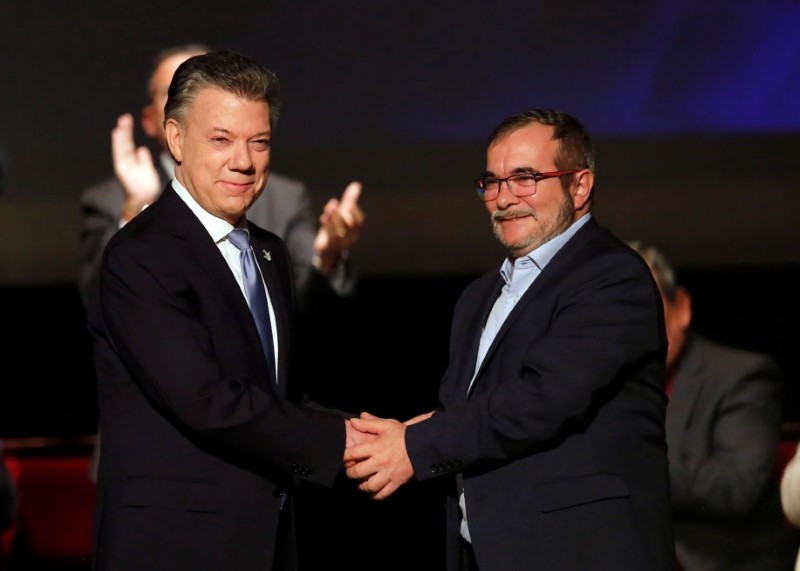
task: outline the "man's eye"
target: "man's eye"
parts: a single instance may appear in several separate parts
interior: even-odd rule
[[[257,148],[260,149],[267,149],[271,146],[271,141],[268,139],[264,139],[260,140],[256,140],[251,143]]]
[[[521,174],[514,177],[513,181],[521,185],[532,185],[536,183],[536,176],[532,174]]]

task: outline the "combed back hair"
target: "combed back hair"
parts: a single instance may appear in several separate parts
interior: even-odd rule
[[[157,53],[153,59],[151,68],[146,87],[146,95],[148,99],[152,98],[155,94],[154,93],[153,78],[157,70],[164,61],[177,55],[185,55],[190,57],[207,53],[213,50],[208,45],[201,43],[186,43],[167,48]]]
[[[165,110],[165,121],[171,118],[181,123],[185,122],[187,112],[199,92],[207,88],[218,88],[250,101],[265,101],[269,105],[270,117],[270,126],[274,131],[280,112],[280,86],[276,75],[261,64],[242,54],[231,51],[215,51],[189,58],[178,67],[170,85]]]
[[[595,173],[595,160],[593,144],[590,135],[578,119],[567,113],[551,109],[534,109],[510,116],[500,123],[489,136],[486,146],[490,146],[497,140],[514,131],[535,123],[554,127],[553,139],[559,143],[558,149],[554,158],[554,164],[558,170],[588,169]],[[572,177],[562,177],[562,187],[568,188]]]
[[[650,268],[657,284],[662,294],[670,301],[674,300],[676,292],[679,286],[674,269],[666,257],[655,247],[640,240],[627,241],[627,243],[630,247],[640,254]]]

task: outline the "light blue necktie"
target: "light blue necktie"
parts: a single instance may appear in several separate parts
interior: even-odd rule
[[[267,359],[271,382],[276,383],[275,368],[275,362],[271,323],[266,292],[260,272],[257,266],[253,249],[251,248],[247,231],[238,228],[231,231],[228,236],[228,240],[240,251],[240,261],[242,268],[246,297],[260,336],[263,350]]]

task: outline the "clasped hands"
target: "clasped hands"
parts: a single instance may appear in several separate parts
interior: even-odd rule
[[[429,418],[432,413],[426,413],[415,417],[405,422],[389,419],[383,419],[365,412],[358,417],[347,420],[347,438],[344,459],[347,477],[358,481],[358,488],[362,491],[369,493],[373,499],[380,500],[387,498],[414,476],[414,470],[406,450],[405,435],[407,426]]]

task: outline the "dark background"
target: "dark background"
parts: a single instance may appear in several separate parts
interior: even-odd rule
[[[800,7],[795,0],[592,1],[588,0],[434,0],[422,3],[230,0],[223,6],[209,0],[83,1],[32,0],[0,3],[0,144],[7,154],[7,174],[0,202],[0,284],[73,282],[77,274],[78,196],[84,188],[111,173],[109,134],[121,112],[138,113],[145,101],[144,85],[153,55],[166,46],[192,40],[244,51],[277,71],[283,85],[285,104],[274,142],[273,170],[308,181],[317,208],[354,178],[364,182],[363,205],[369,218],[357,255],[364,273],[384,275],[475,273],[497,264],[500,251],[489,233],[487,218],[470,184],[483,169],[485,137],[503,117],[529,108],[552,106],[579,116],[595,137],[598,159],[596,215],[625,239],[643,238],[661,245],[678,265],[800,264],[796,162],[800,139]]]
[[[6,326],[0,437],[93,435],[97,415],[89,345],[75,282],[77,278],[80,191],[111,173],[110,132],[119,114],[141,110],[151,59],[163,47],[192,40],[243,51],[276,70],[284,89],[284,107],[275,140],[273,170],[307,181],[316,209],[354,178],[364,183],[362,203],[367,215],[363,238],[352,254],[362,276],[357,302],[304,333],[309,369],[305,376],[311,396],[336,406],[404,418],[432,408],[445,361],[450,311],[464,284],[483,271],[499,266],[502,254],[470,182],[483,170],[485,136],[505,116],[533,107],[556,107],[576,114],[594,135],[598,159],[596,217],[624,239],[645,239],[663,248],[694,295],[695,327],[720,341],[773,354],[786,374],[785,420],[800,421],[798,291],[800,284],[800,206],[796,168],[800,137],[800,7],[795,0],[735,1],[443,0],[420,3],[231,0],[227,2],[162,0],[65,2],[34,0],[0,3],[0,153],[5,159],[0,186],[0,313]],[[307,553],[324,561],[341,560],[357,568],[407,569],[431,549],[430,568],[437,568],[441,516],[438,489],[410,486],[385,502],[371,502],[345,485],[330,493],[314,490],[305,495]]]
[[[283,84],[284,104],[273,160],[274,170],[308,181],[316,209],[354,178],[364,182],[362,203],[367,215],[363,238],[352,254],[363,278],[359,301],[342,323],[327,326],[353,336],[337,335],[339,354],[325,366],[357,384],[364,405],[378,410],[400,398],[390,383],[373,379],[372,367],[402,379],[404,368],[424,390],[407,389],[409,408],[428,403],[443,364],[450,307],[467,280],[499,264],[503,253],[491,235],[485,209],[472,193],[471,181],[483,168],[485,138],[497,122],[511,113],[537,106],[560,107],[580,117],[594,135],[598,158],[596,217],[624,239],[643,239],[659,245],[679,268],[695,295],[695,324],[721,340],[774,354],[787,375],[787,418],[797,418],[797,302],[800,224],[796,159],[800,141],[800,5],[795,0],[642,2],[570,0],[455,1],[415,3],[230,0],[222,7],[210,1],[72,2],[36,1],[0,3],[0,110],[0,142],[5,160],[0,203],[0,291],[13,342],[5,345],[10,364],[26,360],[24,384],[37,394],[58,395],[47,414],[21,415],[28,431],[47,431],[34,417],[58,418],[64,430],[81,432],[94,424],[81,410],[93,407],[93,375],[85,353],[82,314],[74,288],[78,264],[78,196],[85,187],[110,174],[109,132],[120,112],[137,112],[146,101],[143,87],[154,55],[164,47],[191,40],[244,51],[276,70]],[[26,403],[13,398],[5,406],[24,411]]]

